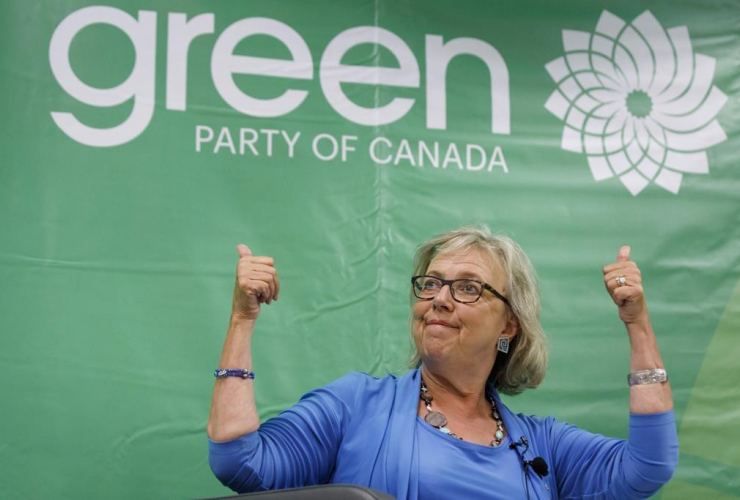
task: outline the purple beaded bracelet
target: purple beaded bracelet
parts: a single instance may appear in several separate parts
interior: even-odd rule
[[[214,377],[216,378],[237,377],[245,379],[254,379],[255,376],[253,372],[247,369],[222,369],[218,368],[214,370]]]

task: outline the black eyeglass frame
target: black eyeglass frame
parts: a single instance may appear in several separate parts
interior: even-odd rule
[[[471,278],[462,278],[450,280],[443,279],[439,277],[430,275],[420,275],[411,277],[412,289],[415,297],[420,300],[432,300],[437,296],[427,298],[418,296],[414,282],[419,278],[432,278],[440,281],[442,285],[439,290],[440,291],[445,285],[449,286],[451,295],[454,300],[460,303],[474,303],[478,301],[482,295],[483,290],[488,290],[507,305],[510,309],[511,307],[509,300],[488,284]],[[460,281],[473,282],[478,284],[482,287],[480,295],[475,300],[468,302],[462,302],[455,297],[453,284]]]

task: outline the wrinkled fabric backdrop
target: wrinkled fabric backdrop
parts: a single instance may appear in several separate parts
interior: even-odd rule
[[[253,344],[259,410],[263,419],[275,415],[305,392],[355,369],[376,375],[404,372],[409,351],[407,327],[410,266],[415,245],[436,233],[480,221],[520,242],[538,269],[542,287],[542,320],[550,341],[550,368],[543,387],[507,401],[514,411],[554,416],[595,432],[626,438],[628,415],[628,340],[603,284],[601,266],[614,260],[620,245],[628,244],[643,273],[650,310],[674,391],[681,446],[680,466],[662,498],[737,498],[740,490],[740,416],[740,223],[740,4],[733,1],[425,1],[117,1],[10,1],[0,4],[0,57],[2,156],[0,176],[0,392],[0,496],[7,498],[181,498],[228,494],[209,471],[205,430],[213,380],[229,316],[238,242],[275,259],[283,284],[279,302],[263,309]]]

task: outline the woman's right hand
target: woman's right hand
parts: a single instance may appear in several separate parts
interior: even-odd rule
[[[235,284],[232,305],[232,318],[237,319],[255,320],[259,316],[261,303],[269,304],[274,300],[278,299],[280,284],[279,278],[272,258],[264,256],[253,256],[248,246],[241,244],[236,247],[240,257],[237,267]]]
[[[239,254],[232,305],[232,314],[218,366],[222,368],[252,368],[251,339],[253,330],[262,303],[269,304],[278,298],[280,283],[272,258],[263,256],[254,256],[247,245],[240,244],[236,247]],[[210,416],[207,427],[208,436],[215,441],[227,441],[258,430],[260,423],[254,396],[254,385],[243,380],[230,377],[215,380]]]

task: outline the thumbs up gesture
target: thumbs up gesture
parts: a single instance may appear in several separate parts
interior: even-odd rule
[[[273,300],[278,300],[280,285],[279,278],[272,258],[264,256],[254,256],[247,245],[241,244],[236,247],[239,254],[239,261],[237,267],[235,284],[232,303],[232,316],[241,319],[255,320],[259,315],[261,303],[271,304]]]
[[[603,267],[604,282],[608,292],[619,309],[620,317],[625,324],[636,323],[647,318],[647,311],[640,270],[634,262],[630,260],[630,246],[622,246],[618,253],[616,261]]]

